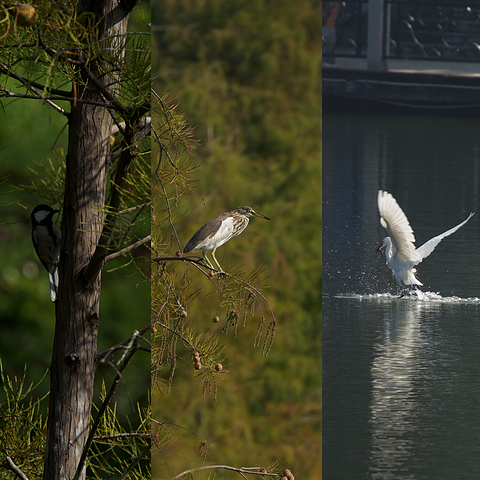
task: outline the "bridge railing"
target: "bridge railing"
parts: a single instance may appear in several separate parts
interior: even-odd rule
[[[323,60],[333,64],[335,57],[356,57],[362,58],[377,57],[377,61],[386,63],[387,59],[413,59],[470,62],[480,62],[480,1],[446,0],[346,0],[342,2],[322,2],[323,10],[322,28],[323,38]]]

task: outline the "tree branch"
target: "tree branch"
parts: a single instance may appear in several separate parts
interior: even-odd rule
[[[106,440],[110,440],[118,438],[150,438],[152,434],[148,433],[134,432],[127,432],[125,433],[119,433],[108,435],[96,436],[95,439],[97,441]]]
[[[262,313],[262,321],[259,325],[253,346],[258,346],[263,333],[264,317],[263,310],[257,296],[261,298],[266,304],[270,312],[272,318],[267,329],[262,349],[262,353],[267,356],[271,348],[276,330],[277,321],[272,308],[268,300],[260,291],[251,284],[251,280],[245,279],[239,276],[225,272],[220,272],[203,263],[203,257],[198,257],[194,258],[181,256],[171,256],[167,257],[157,257],[150,259],[158,263],[169,261],[185,261],[193,264],[205,275],[209,277],[213,277],[217,275],[221,278],[230,278],[242,288],[251,293],[256,298],[256,303],[259,307]],[[224,295],[216,281],[211,283],[219,290],[221,295]],[[210,269],[209,273],[203,270],[204,267]]]
[[[105,220],[103,230],[99,241],[91,260],[85,269],[83,275],[84,283],[87,284],[97,277],[105,262],[107,254],[107,250],[113,239],[113,234],[121,204],[123,198],[123,194],[126,184],[129,167],[132,161],[135,156],[132,150],[135,140],[135,136],[138,124],[141,120],[141,116],[137,119],[133,119],[131,124],[127,124],[125,132],[125,136],[122,142],[122,152],[118,161],[115,177],[112,182],[111,197],[109,207],[109,212]],[[139,115],[144,112],[136,111]]]
[[[134,458],[132,463],[129,467],[122,475],[119,480],[123,480],[126,479],[133,470],[138,463],[144,458],[146,453],[150,450],[150,442],[142,451],[138,456]]]
[[[67,116],[69,115],[67,112],[47,98],[43,97],[41,93],[25,78],[15,73],[11,70],[2,62],[0,62],[0,72],[18,81],[37,96],[36,98],[42,100],[57,111],[63,115]],[[1,90],[9,93],[8,97],[9,96],[22,96],[19,94],[13,94],[6,89],[2,88]],[[62,97],[61,100],[65,100]]]
[[[85,445],[75,475],[72,480],[78,480],[83,470],[86,460],[88,452],[94,439],[95,434],[100,424],[100,422],[113,396],[125,370],[130,361],[138,350],[138,332],[135,332],[131,338],[129,351],[127,351],[122,360],[122,364],[118,367],[118,372],[101,406],[100,407]]]
[[[119,111],[123,116],[127,116],[129,112],[127,110],[116,98],[92,73],[86,64],[82,64],[81,68],[85,73],[89,79],[93,84],[97,90],[108,102],[115,107],[115,110]]]
[[[209,269],[215,273],[215,269],[212,268],[204,263],[204,258],[202,257],[186,257],[182,255],[183,256],[175,256],[159,257],[155,257],[151,259],[152,262],[156,262],[173,261],[183,261],[192,263]],[[226,273],[224,272],[219,272],[222,273]]]
[[[5,464],[3,466],[9,470],[10,470],[15,473],[18,478],[22,480],[29,480],[27,476],[18,468],[9,456],[8,457],[7,455]]]
[[[171,480],[177,480],[179,479],[197,472],[208,470],[220,469],[233,471],[239,473],[243,478],[247,479],[245,474],[252,475],[258,475],[263,476],[268,475],[274,477],[282,477],[282,474],[267,472],[264,468],[260,467],[242,467],[238,468],[225,465],[212,465],[199,467],[193,469],[187,470],[170,479]]]
[[[129,345],[130,345],[134,337],[141,338],[147,343],[149,344],[148,340],[147,340],[142,336],[151,329],[151,323],[144,327],[139,331],[135,331],[132,336],[122,342],[103,351],[97,354],[98,361],[103,363],[110,354],[116,351],[121,349],[125,349]]]
[[[5,95],[0,95],[0,97],[11,98],[21,98],[28,99],[41,100],[47,102],[55,100],[56,101],[64,101],[80,103],[98,106],[109,109],[115,109],[111,104],[89,100],[71,97],[58,97],[54,96],[50,97],[42,97],[40,94],[36,95],[32,95],[17,93],[12,92],[5,88],[0,87],[0,91],[5,92]],[[60,107],[52,102],[51,106],[63,115],[68,117],[69,113],[64,110]]]
[[[208,444],[206,439],[197,433],[190,429],[181,425],[176,424],[176,423],[165,421],[160,421],[152,417],[152,419],[151,417],[152,422],[157,424],[161,427],[163,427],[163,425],[170,425],[174,427],[178,428],[187,432],[194,436],[198,437],[206,448],[208,448]]]
[[[121,250],[106,256],[104,264],[105,263],[120,257],[148,242],[151,241],[151,235],[148,235],[148,236]]]

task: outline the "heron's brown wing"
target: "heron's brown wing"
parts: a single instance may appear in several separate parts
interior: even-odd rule
[[[215,234],[219,229],[223,221],[229,217],[229,212],[226,212],[219,215],[207,223],[198,230],[193,236],[187,244],[184,249],[184,253],[186,253],[199,249],[203,246],[204,241]]]

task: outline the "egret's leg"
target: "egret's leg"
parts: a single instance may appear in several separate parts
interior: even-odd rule
[[[206,255],[206,252],[204,251],[202,251],[202,254],[207,263],[210,267],[211,268],[215,270],[215,266],[214,268],[213,266],[209,259]]]
[[[212,256],[219,269],[220,272],[223,272],[223,270],[216,258],[215,256],[216,248],[214,248],[212,252]]]

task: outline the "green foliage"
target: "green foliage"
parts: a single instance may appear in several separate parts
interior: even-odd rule
[[[226,310],[226,319],[223,327],[226,334],[230,328],[236,333],[241,322],[245,325],[247,317],[255,315],[255,306],[259,307],[261,314],[254,342],[259,347],[263,335],[263,352],[267,354],[272,345],[276,324],[275,316],[266,299],[254,284],[261,268],[246,276],[239,270],[228,273],[217,273],[200,261],[195,261],[194,265],[202,275],[191,280],[188,265],[179,273],[183,266],[173,260],[184,260],[180,256],[164,259],[161,255],[167,255],[176,240],[180,246],[175,228],[175,215],[183,196],[190,193],[189,166],[181,162],[184,154],[192,150],[191,131],[181,116],[176,113],[177,103],[167,95],[163,98],[155,96],[159,109],[155,109],[154,130],[157,150],[154,183],[154,212],[153,247],[157,256],[152,275],[152,303],[154,314],[153,324],[155,331],[152,356],[153,364],[153,383],[156,384],[158,371],[168,368],[169,374],[165,389],[170,392],[174,377],[178,358],[181,354],[178,344],[180,339],[193,360],[192,365],[203,381],[203,395],[212,394],[216,399],[217,389],[217,378],[223,374],[223,345],[212,335],[194,327],[187,318],[189,305],[195,302],[201,281],[214,290],[218,303],[212,318],[218,318],[219,312]],[[166,224],[171,228],[169,239],[164,233]],[[270,321],[264,329],[267,315]],[[168,191],[173,191],[174,196],[169,196]],[[266,304],[264,314],[261,304]]]
[[[4,373],[2,361],[0,359],[0,378],[3,392],[0,396],[0,460],[1,478],[14,480],[18,477],[8,469],[7,456],[29,479],[42,478],[46,436],[46,420],[44,421],[41,413],[43,404],[48,395],[32,400],[46,374],[38,383],[25,388],[27,365],[22,377],[12,379]],[[117,406],[108,406],[102,418],[92,446],[92,453],[88,458],[88,471],[87,478],[95,479],[110,478],[116,475],[120,478],[128,478],[146,480],[151,478],[150,459],[148,454],[150,449],[150,408],[142,408],[137,404],[137,418],[134,419],[135,427],[129,422],[125,425],[118,421]],[[100,394],[100,401],[104,401],[106,394],[104,382]]]
[[[207,463],[251,464],[264,465],[271,461],[288,466],[297,477],[320,478],[321,466],[321,31],[321,4],[311,0],[273,2],[268,0],[231,2],[212,0],[197,2],[182,0],[154,5],[154,17],[162,27],[154,35],[157,88],[175,92],[185,117],[195,126],[195,136],[200,140],[192,162],[199,165],[198,173],[192,172],[190,184],[196,186],[195,195],[183,196],[174,213],[175,234],[168,238],[169,224],[164,224],[165,245],[170,255],[182,246],[201,225],[220,213],[246,203],[273,219],[266,225],[253,219],[246,231],[217,250],[217,256],[227,272],[265,267],[257,281],[275,313],[277,324],[274,343],[266,359],[251,348],[256,331],[254,323],[241,324],[242,314],[234,337],[235,329],[223,330],[229,316],[228,302],[221,305],[218,323],[210,323],[218,310],[217,293],[208,280],[189,277],[194,286],[187,308],[190,321],[215,336],[225,333],[225,373],[218,384],[218,401],[214,404],[192,385],[194,377],[189,371],[191,354],[182,351],[178,356],[173,394],[155,398],[153,409],[162,418],[200,434],[209,441]],[[182,468],[198,465],[194,440],[174,429],[171,441],[183,445],[181,467],[171,457],[156,458],[156,468],[177,472]],[[204,200],[205,208],[198,204],[198,197]]]
[[[37,85],[34,91],[42,99],[56,95],[72,97],[75,92],[67,94],[71,89],[75,91],[76,85],[84,83],[85,77],[79,74],[80,70],[77,66],[89,64],[94,61],[101,69],[100,73],[116,78],[121,74],[123,80],[118,99],[133,111],[136,107],[149,103],[151,69],[150,52],[150,39],[148,35],[131,35],[123,42],[116,38],[99,41],[100,33],[104,26],[104,18],[96,25],[92,12],[77,12],[77,2],[64,3],[60,5],[44,0],[34,5],[37,19],[34,26],[25,27],[18,24],[15,14],[15,7],[0,6],[0,16],[3,12],[4,21],[0,23],[0,31],[4,44],[11,48],[2,49],[4,66],[11,67],[25,79],[31,81],[42,79],[43,85]],[[54,89],[66,88],[64,94]]]
[[[112,237],[108,247],[108,274],[102,275],[102,299],[100,306],[99,351],[121,342],[134,331],[148,324],[150,296],[149,285],[149,250],[144,246],[131,251],[132,242],[141,239],[147,242],[150,231],[150,159],[149,116],[151,63],[150,58],[149,9],[136,8],[132,18],[143,33],[131,31],[123,45],[116,37],[105,50],[105,44],[98,41],[102,23],[94,24],[92,14],[77,12],[77,2],[61,3],[41,1],[33,6],[37,17],[34,26],[21,26],[15,11],[18,6],[2,3],[0,7],[0,99],[2,110],[0,117],[0,147],[9,179],[1,186],[1,193],[11,206],[2,209],[0,236],[3,254],[0,260],[0,317],[0,349],[9,366],[9,371],[18,372],[27,358],[32,366],[25,374],[25,383],[31,378],[38,379],[50,363],[54,324],[54,307],[48,297],[48,276],[39,263],[32,246],[29,212],[34,204],[46,203],[61,207],[64,193],[66,137],[66,116],[70,107],[83,100],[76,95],[89,78],[91,88],[99,88],[98,106],[109,109],[118,131],[112,132],[107,200],[120,199],[114,209],[104,205],[96,206],[102,217],[107,213],[104,232]],[[130,426],[132,443],[139,439],[139,449],[144,443],[148,425],[142,410],[139,419],[124,420],[132,391],[136,402],[147,404],[149,381],[149,355],[132,359],[130,367],[121,377],[127,387],[118,394],[118,415],[118,425],[109,424],[111,434],[123,435]],[[112,454],[112,468],[126,468],[138,452],[127,442]],[[96,375],[96,390],[102,387],[98,384],[116,374],[113,368],[100,364]],[[101,73],[120,83],[118,87],[96,85],[95,80]],[[134,478],[149,477],[149,470],[143,465]],[[39,401],[35,405],[45,416],[46,404]],[[42,396],[47,387],[43,384],[36,389]],[[116,253],[124,254],[121,258],[112,259]],[[56,219],[60,231],[61,213]],[[39,450],[43,462],[44,444]],[[127,166],[123,159],[131,155]],[[142,435],[135,435],[138,429],[143,429]]]
[[[37,183],[32,180],[30,185],[20,185],[13,189],[12,193],[27,193],[43,199],[48,204],[54,207],[61,205],[63,199],[65,180],[65,157],[62,149],[56,154],[57,162],[57,166],[54,165],[52,159],[48,158],[45,163],[39,163],[34,160],[32,161],[38,170],[28,167],[35,176]]]
[[[44,421],[40,412],[40,405],[47,395],[33,402],[32,393],[43,380],[46,374],[35,386],[32,382],[29,387],[25,388],[26,372],[26,365],[21,379],[14,376],[14,380],[4,373],[2,362],[0,358],[0,377],[3,393],[0,397],[0,468],[7,465],[6,459],[8,456],[19,469],[31,479],[40,477],[43,470],[43,459],[46,436],[46,420]],[[3,471],[1,476],[5,479],[13,479],[17,478],[13,472]]]
[[[93,454],[88,457],[89,478],[100,479],[113,477],[118,474],[122,476],[118,478],[141,479],[151,479],[150,459],[149,455],[151,434],[150,433],[150,408],[142,408],[137,403],[138,425],[135,429],[130,424],[128,430],[119,422],[116,407],[108,406],[103,416],[92,445]],[[99,401],[104,402],[106,395],[105,384],[103,383]]]

